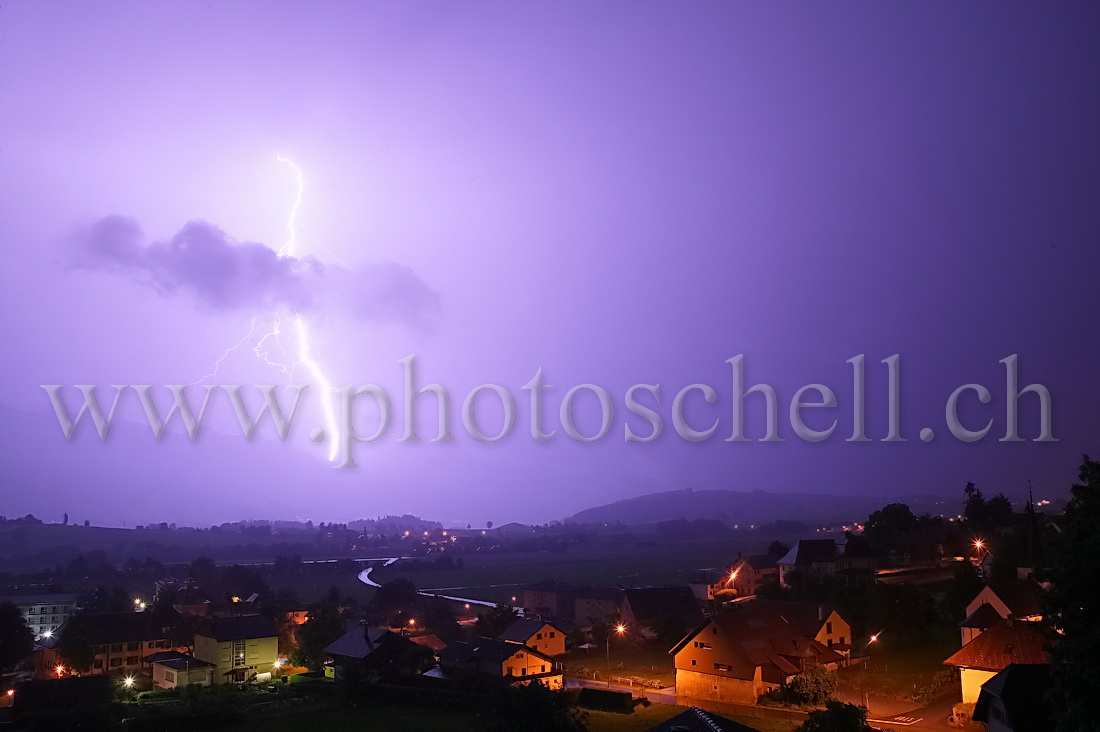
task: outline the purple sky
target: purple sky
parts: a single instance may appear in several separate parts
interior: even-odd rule
[[[0,14],[0,305],[5,316],[0,412],[2,512],[107,523],[163,521],[207,523],[248,517],[341,520],[405,511],[453,522],[545,521],[619,498],[684,487],[873,494],[960,494],[966,480],[1019,499],[1029,477],[1045,496],[1064,495],[1083,452],[1100,453],[1100,398],[1096,338],[1100,220],[1100,53],[1097,3],[693,3],[57,3],[5,2]],[[296,188],[277,152],[296,162],[304,174],[300,245],[333,273],[346,261],[367,301],[328,297],[309,313],[332,382],[400,384],[399,358],[416,353],[423,380],[445,383],[459,400],[475,385],[493,381],[511,389],[521,403],[516,433],[498,444],[478,444],[453,419],[454,444],[398,443],[400,418],[384,442],[358,447],[358,471],[332,471],[306,435],[318,416],[309,414],[288,444],[241,441],[225,401],[199,445],[171,434],[158,446],[143,424],[123,423],[103,446],[89,433],[65,444],[40,384],[192,383],[247,330],[252,311],[200,288],[149,286],[154,266],[79,266],[79,233],[106,216],[129,216],[143,231],[137,246],[169,241],[193,219],[208,222],[234,241],[281,247]],[[768,381],[786,403],[801,384],[823,381],[839,395],[837,435],[825,443],[771,443],[728,444],[728,357],[745,353],[750,383]],[[719,388],[720,402],[695,416],[721,416],[720,438],[691,446],[667,431],[656,444],[623,444],[623,390],[633,383],[662,383],[663,412],[680,387],[699,380]],[[549,417],[566,388],[587,381],[609,388],[620,408],[611,436],[594,445],[575,444],[561,432],[546,445],[527,438],[526,394],[519,389],[541,365],[550,384]],[[1040,381],[1053,392],[1056,444],[1003,443],[1003,356],[1019,353],[1022,384]],[[882,358],[901,353],[905,444],[850,444],[850,356],[869,358],[869,434],[885,435]],[[993,390],[993,404],[967,413],[971,425],[995,417],[993,435],[981,444],[957,444],[943,428],[943,404],[954,387],[974,380]],[[226,360],[219,382],[272,383],[284,378],[243,350]],[[1025,436],[1036,435],[1033,398],[1021,402]],[[761,435],[762,414],[749,408],[750,434]],[[933,444],[916,438],[923,426],[938,427]],[[141,418],[135,398],[122,416]]]

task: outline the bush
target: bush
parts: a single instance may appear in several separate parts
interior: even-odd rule
[[[837,684],[836,675],[823,666],[815,665],[798,674],[782,687],[781,697],[790,704],[812,706],[822,706],[835,695]]]

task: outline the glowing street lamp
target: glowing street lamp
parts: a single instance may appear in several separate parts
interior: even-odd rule
[[[606,641],[607,665],[607,686],[610,687],[611,668],[610,657],[610,641],[611,633],[608,633]],[[620,636],[624,634],[626,629],[626,626],[620,623],[614,629]]]
[[[134,683],[134,677],[128,676],[123,679],[123,685],[127,688],[133,687]]]
[[[43,633],[44,637],[48,639],[53,637],[53,630],[48,630]]]
[[[65,668],[64,666],[59,664],[55,667],[55,671],[58,677],[60,677],[64,674]]]
[[[868,706],[864,682],[864,667],[867,662],[866,651],[869,647],[869,646],[877,641],[881,633],[875,633],[870,636],[867,643],[863,646],[864,655],[864,659],[860,664],[860,678],[861,700],[862,705],[866,710]]]

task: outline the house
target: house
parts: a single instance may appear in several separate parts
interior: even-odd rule
[[[577,588],[569,584],[553,580],[545,580],[524,588],[522,593],[524,610],[528,614],[532,614],[560,618],[569,618],[573,616],[574,601],[577,595]]]
[[[982,685],[973,716],[974,721],[985,723],[988,732],[1047,732],[1051,727],[1052,709],[1044,694],[1051,688],[1050,666],[1046,664],[1011,664]]]
[[[409,636],[408,638],[411,642],[429,649],[434,654],[436,654],[447,646],[447,643],[436,635],[431,634],[416,636]]]
[[[91,668],[81,672],[93,675],[109,673],[116,674],[129,674],[141,671],[143,656],[156,651],[169,650],[186,651],[186,646],[175,646],[172,637],[181,620],[180,614],[171,608],[158,607],[146,612],[130,611],[89,615],[73,615],[50,636],[39,640],[35,661],[37,678],[46,678],[57,675],[57,668],[65,665],[56,649],[60,639],[69,632],[84,639],[93,649]]]
[[[720,591],[733,588],[728,583],[731,578],[729,573],[712,570],[704,570],[689,576],[687,583],[698,601],[703,602],[715,600],[717,595]]]
[[[518,618],[506,630],[498,635],[496,639],[520,643],[551,657],[560,655],[565,652],[565,634],[555,626],[535,618]]]
[[[674,656],[677,695],[693,698],[753,704],[765,693],[776,688],[795,675],[813,665],[834,669],[847,663],[851,637],[850,624],[832,605],[757,600],[741,604],[704,620],[668,652]]]
[[[213,684],[241,683],[256,681],[268,681],[277,667],[278,653],[278,630],[274,621],[269,617],[258,615],[241,615],[209,618],[195,631],[194,644],[194,658],[214,664]]]
[[[154,687],[164,689],[181,688],[189,686],[207,687],[213,685],[214,664],[200,660],[188,654],[170,651],[162,651],[146,656],[143,660],[150,668],[150,673]]]
[[[63,594],[49,593],[47,594],[33,594],[0,596],[0,603],[9,602],[17,607],[36,639],[41,638],[47,634],[52,634],[69,618],[76,606],[76,598],[74,594]]]
[[[672,619],[683,623],[684,627],[692,627],[702,619],[703,615],[695,594],[689,586],[680,586],[630,589],[624,591],[619,607],[620,621],[644,636],[665,621]]]
[[[649,728],[644,732],[755,732],[754,728],[749,727],[711,712],[692,706],[687,710]]]
[[[1041,585],[1033,579],[1013,579],[993,582],[984,588],[979,593],[967,606],[966,612],[968,616],[975,612],[981,604],[989,604],[1004,619],[1012,618],[1018,620],[1042,620],[1042,613],[1039,600],[1041,591]]]
[[[779,574],[778,557],[774,555],[763,554],[742,556],[729,567],[729,575],[732,579],[732,587],[737,593],[737,597],[754,596],[761,585],[774,581],[779,581]]]
[[[991,603],[981,603],[959,623],[961,631],[961,642],[963,647],[986,630],[1002,622],[1005,618],[995,608]]]
[[[471,641],[457,641],[449,645],[438,654],[442,671],[481,674],[509,680],[513,683],[527,683],[534,678],[556,690],[563,688],[563,672],[560,664],[547,655],[519,643],[489,638],[477,638]]]
[[[781,558],[777,561],[779,580],[782,585],[788,584],[788,575],[795,570],[805,573],[840,577],[852,582],[866,581],[873,579],[877,556],[870,544],[861,537],[846,531],[840,539],[801,539]]]
[[[962,685],[962,702],[967,703],[976,703],[983,684],[1011,664],[1050,664],[1049,655],[1045,649],[1039,625],[1034,622],[1005,620],[981,633],[945,661],[945,665],[954,666],[960,669]]]
[[[622,590],[609,587],[581,587],[577,592],[574,602],[574,607],[572,617],[577,626],[588,627],[597,622],[605,621],[618,611]]]
[[[333,678],[340,682],[365,678],[378,678],[408,676],[418,672],[427,652],[420,650],[423,646],[404,636],[388,629],[371,626],[361,623],[349,623],[349,630],[323,650],[333,658]]]

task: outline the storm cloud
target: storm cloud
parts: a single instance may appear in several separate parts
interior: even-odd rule
[[[217,310],[264,310],[284,308],[304,313],[329,308],[348,310],[354,315],[421,328],[429,327],[439,309],[439,296],[411,268],[390,261],[350,268],[328,266],[313,257],[282,256],[263,243],[235,241],[219,228],[205,221],[193,220],[168,240],[146,243],[140,225],[132,218],[113,214],[96,221],[73,237],[75,263],[78,267],[115,273],[150,286],[165,296],[187,296],[202,308]]]

